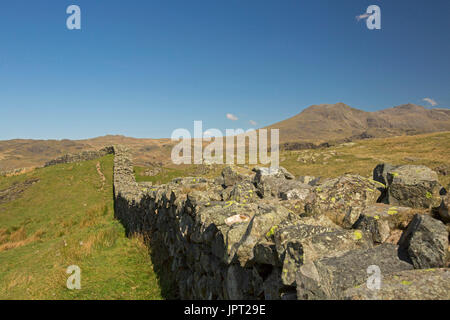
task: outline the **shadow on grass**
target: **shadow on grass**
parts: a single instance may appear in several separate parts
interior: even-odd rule
[[[135,235],[141,236],[149,250],[149,254],[153,264],[153,268],[156,274],[161,291],[162,297],[167,300],[175,300],[179,299],[177,280],[175,277],[175,273],[171,271],[173,260],[166,248],[162,234],[152,228],[155,224],[155,221],[148,217],[144,218],[145,213],[148,211],[149,206],[148,199],[142,199],[141,202],[130,205],[126,199],[119,195],[114,201],[114,212],[115,218],[119,220],[125,228],[127,237],[131,237]],[[138,225],[136,221],[142,221]]]

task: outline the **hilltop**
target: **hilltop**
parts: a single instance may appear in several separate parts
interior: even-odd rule
[[[407,104],[374,112],[368,112],[353,108],[343,103],[332,104],[312,105],[295,116],[267,127],[267,129],[280,129],[280,142],[313,142],[317,143],[341,140],[354,140],[362,138],[387,137],[391,136],[410,135],[450,130],[450,109],[429,109],[413,104]]]

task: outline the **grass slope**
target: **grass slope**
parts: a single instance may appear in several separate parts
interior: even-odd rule
[[[107,156],[101,159],[74,164],[60,165],[36,170],[22,175],[0,179],[0,299],[162,299],[161,292],[156,274],[155,275],[148,251],[142,239],[137,238],[127,239],[122,225],[113,218],[112,178],[113,156]],[[81,290],[69,290],[66,286],[68,275],[65,270],[71,265],[78,265],[81,269]]]
[[[450,173],[450,132],[405,136],[362,140],[352,143],[343,144],[329,148],[287,152],[281,154],[280,164],[297,176],[309,175],[327,177],[336,177],[348,173],[359,174],[365,176],[371,176],[374,168],[377,164],[385,162],[397,165],[425,165],[434,170],[439,167],[446,168]],[[441,184],[447,188],[450,183],[450,177],[448,173],[444,175],[438,173]]]
[[[296,176],[312,175],[328,178],[336,177],[348,173],[359,174],[367,177],[371,176],[374,168],[379,163],[386,162],[396,165],[408,164],[417,165],[425,165],[435,170],[438,166],[445,168],[449,173],[445,174],[440,173],[439,178],[442,185],[450,189],[450,136],[450,132],[428,134],[361,140],[351,143],[342,144],[328,148],[280,152],[280,164]],[[176,167],[164,167],[161,173],[149,178],[143,174],[149,168],[141,167],[135,167],[136,180],[141,181],[150,181],[157,184],[166,183],[176,177],[183,176],[200,176],[206,165],[184,165]],[[208,170],[206,177],[210,178],[218,176],[223,165],[215,165]]]

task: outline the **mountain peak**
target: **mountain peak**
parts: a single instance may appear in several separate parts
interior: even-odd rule
[[[436,113],[421,106],[409,103],[391,108],[374,112],[368,112],[351,107],[341,102],[334,104],[329,104],[313,105],[305,109],[300,113],[293,117],[270,126],[267,128],[280,129],[280,135],[281,141],[326,142],[350,139],[360,136],[384,137],[396,135],[411,134],[450,130],[450,116],[443,112]]]

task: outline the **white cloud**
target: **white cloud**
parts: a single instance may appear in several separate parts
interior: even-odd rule
[[[203,137],[213,137],[213,132],[210,130],[206,130],[208,131],[205,131],[203,135],[205,136]]]
[[[429,98],[424,98],[423,101],[427,102],[433,107],[439,104],[433,99]]]
[[[227,119],[234,121],[237,121],[238,119],[238,117],[230,113],[227,113],[226,115]]]
[[[357,21],[359,21],[367,18],[371,16],[373,14],[365,13],[357,16],[356,17]]]
[[[249,121],[250,125],[255,126],[257,125],[257,122],[253,120],[251,120]]]

